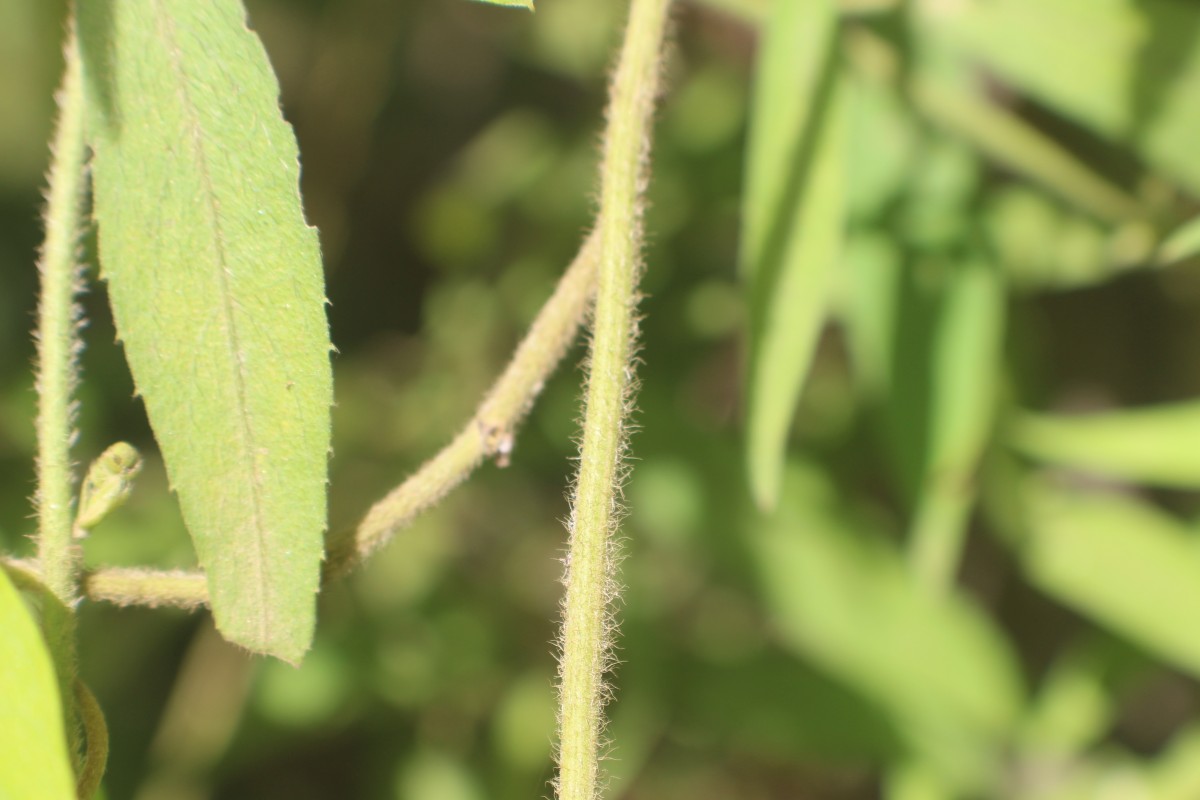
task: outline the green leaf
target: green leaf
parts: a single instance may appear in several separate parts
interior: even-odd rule
[[[902,289],[903,269],[900,252],[893,238],[876,229],[857,230],[846,242],[844,259],[849,277],[849,287],[843,312],[855,376],[865,395],[877,401],[887,394],[892,382],[893,335],[900,311],[898,296]]]
[[[0,704],[0,797],[16,800],[74,800],[75,783],[67,750],[62,708],[54,668],[40,632],[5,571],[0,569],[0,674],[0,694],[4,699]]]
[[[740,260],[749,282],[751,317],[750,362],[747,393],[747,465],[753,493],[761,508],[772,508],[777,498],[791,419],[827,312],[831,272],[837,260],[845,213],[843,155],[844,114],[836,47],[837,11],[833,0],[774,0],[762,43],[751,114]]]
[[[865,220],[882,216],[903,191],[921,142],[917,121],[906,108],[899,94],[884,82],[868,80],[858,73],[850,72],[847,78],[847,149],[855,155],[847,165],[847,214],[855,220]]]
[[[317,232],[305,224],[298,192],[297,150],[293,133],[279,113],[277,84],[260,41],[248,30],[239,0],[115,0],[80,5],[80,30],[88,92],[100,258],[121,340],[207,578],[216,623],[225,637],[252,650],[298,662],[312,638],[326,512],[325,485],[330,432],[331,373]]]
[[[915,82],[913,91],[918,106],[924,114],[1003,166],[1036,182],[1049,190],[1101,219],[1118,222],[1137,217],[1141,212],[1136,201],[1092,169],[1068,149],[1013,112],[998,104],[980,97],[977,89],[960,86],[957,81],[944,78],[949,69],[925,69]]]
[[[1114,232],[1107,231],[1088,217],[1060,205],[1041,192],[1018,185],[991,191],[986,199],[982,219],[987,238],[1011,285],[1020,290],[1050,290],[1069,289],[1102,284],[1126,272],[1137,263],[1122,252],[1122,243],[1128,241],[1127,228],[1121,226]]]
[[[1152,796],[1161,800],[1186,800],[1200,796],[1200,726],[1193,723],[1188,725],[1174,735],[1164,751],[1150,766],[1150,776],[1153,788]]]
[[[948,584],[956,573],[968,515],[976,494],[974,477],[991,432],[1003,340],[1005,309],[1005,288],[995,269],[975,259],[956,268],[945,289],[931,347],[933,361],[930,373],[930,402],[926,412],[928,429],[927,459],[912,529],[913,560],[920,573],[938,585]]]
[[[1163,264],[1169,264],[1200,256],[1200,217],[1196,217],[1180,227],[1169,235],[1162,245],[1158,254],[1158,261]]]
[[[943,776],[938,773],[937,769],[919,759],[909,759],[891,765],[886,776],[884,794],[890,800],[951,800],[955,795],[952,786],[948,785]]]
[[[1198,19],[1194,4],[1175,0],[964,0],[952,3],[921,3],[917,22],[923,28],[994,71],[1005,80],[1062,113],[1115,140],[1129,143],[1150,162],[1195,191],[1200,191],[1200,161],[1195,156],[1195,135],[1200,126],[1200,50],[1195,47]]]
[[[1025,414],[1016,420],[1011,431],[1011,443],[1019,452],[1048,463],[1085,470],[1135,482],[1167,487],[1200,488],[1200,438],[1200,402],[1191,401],[1125,410],[1076,415],[1054,414]]]
[[[1111,729],[1121,709],[1121,700],[1144,674],[1148,665],[1148,656],[1124,640],[1090,631],[1067,646],[1048,668],[1040,683],[1037,695],[1026,711],[1019,736],[1018,749],[1043,757],[1068,758],[1085,752],[1103,739]]]
[[[533,0],[477,0],[477,2],[507,7],[514,7],[525,8],[531,12],[535,11]]]
[[[996,396],[996,377],[999,371],[1005,318],[1005,288],[995,269],[981,261],[967,261],[956,269],[947,286],[935,336],[930,441],[930,472],[944,477],[953,472],[959,481],[966,482],[973,471],[990,432]]]
[[[1028,535],[1018,549],[1028,578],[1041,590],[1193,676],[1200,677],[1200,631],[1193,623],[1200,615],[1200,539],[1177,520],[1141,502],[1114,494],[1100,495],[1073,494],[1032,481],[1024,493],[1028,506]]]
[[[749,541],[760,572],[766,600],[782,642],[885,708],[911,744],[956,780],[978,779],[993,748],[1015,723],[1022,692],[1015,664],[1003,638],[980,611],[953,593],[930,593],[914,579],[893,547],[881,537],[869,536],[839,508],[834,489],[816,468],[790,468],[777,513],[758,524]]]
[[[759,656],[729,664],[712,665],[696,660],[685,670],[672,670],[658,687],[660,697],[673,690],[684,696],[705,698],[689,712],[689,718],[699,729],[723,731],[728,750],[755,753],[789,759],[827,763],[862,761],[880,762],[896,757],[905,749],[892,721],[884,710],[827,673],[772,647]]]
[[[979,426],[959,411],[980,393],[954,373],[962,368],[988,382],[987,369],[975,359],[994,359],[992,343],[1002,325],[1002,287],[971,245],[971,222],[964,210],[978,190],[980,164],[970,149],[943,137],[930,137],[914,165],[900,227],[904,238],[882,232],[867,240],[860,232],[848,254],[860,296],[852,307],[851,340],[860,371],[877,385],[890,458],[905,500],[913,506],[927,486],[936,461],[959,458],[954,448],[978,449],[971,441],[956,442],[957,431],[937,431],[947,425]]]

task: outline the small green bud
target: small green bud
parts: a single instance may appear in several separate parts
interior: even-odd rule
[[[142,461],[139,452],[127,442],[117,442],[104,451],[90,466],[82,486],[76,524],[77,529],[84,530],[91,528],[100,521],[111,511],[125,502],[131,492],[133,480],[141,469]]]

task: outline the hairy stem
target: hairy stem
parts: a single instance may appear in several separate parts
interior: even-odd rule
[[[498,455],[505,458],[512,445],[513,435],[547,379],[574,340],[595,289],[600,250],[598,230],[589,235],[505,369],[471,419],[447,446],[369,510],[357,528],[342,530],[329,536],[324,574],[325,581],[347,573],[387,543],[391,537],[463,481],[486,458]],[[87,598],[124,605],[164,605],[195,608],[207,603],[201,571],[171,572],[142,569],[99,569],[87,575],[82,588]]]
[[[66,70],[58,98],[60,112],[53,147],[45,218],[46,236],[39,267],[41,283],[37,333],[38,392],[37,441],[37,506],[39,525],[39,555],[46,585],[66,604],[75,600],[77,560],[72,538],[73,478],[69,452],[73,435],[74,407],[72,396],[77,380],[77,368],[79,311],[74,299],[79,287],[79,266],[77,256],[81,226],[80,208],[84,177],[83,102],[79,60],[73,37],[66,49]]]
[[[558,797],[562,800],[590,800],[597,796],[599,750],[605,697],[603,674],[608,664],[613,622],[609,608],[615,596],[614,544],[622,453],[626,443],[625,417],[631,402],[637,285],[640,268],[642,192],[646,183],[652,121],[668,5],[667,0],[632,0],[624,43],[611,88],[601,174],[600,245],[601,254],[588,379],[580,469],[573,499],[561,645]]]
[[[515,431],[547,379],[575,339],[594,291],[599,254],[597,233],[592,232],[540,312],[506,368],[460,433],[441,451],[370,509],[358,527],[330,535],[323,577],[324,582],[346,574],[387,543],[391,537],[463,481],[486,457],[508,455]],[[82,589],[87,599],[120,605],[167,606],[195,609],[208,604],[204,572],[119,568],[101,568],[85,575]],[[4,564],[14,570],[30,570],[25,563],[14,561]]]
[[[121,606],[176,607],[190,610],[199,608],[208,604],[206,576],[203,572],[196,570],[185,571],[177,570],[164,571],[133,568],[103,568],[84,575],[82,588],[88,600],[109,602]]]
[[[324,570],[326,579],[344,574],[386,544],[394,534],[456,487],[486,458],[494,455],[505,459],[512,446],[515,431],[547,379],[575,339],[594,289],[599,253],[597,233],[590,234],[554,292],[543,307],[506,368],[469,421],[451,443],[369,510],[357,528],[331,536]]]
[[[41,284],[37,328],[37,474],[38,556],[45,585],[60,602],[46,604],[42,618],[44,634],[56,666],[72,756],[78,759],[79,734],[73,704],[76,667],[74,604],[78,596],[78,554],[72,538],[73,478],[69,452],[73,436],[74,406],[72,396],[77,380],[79,310],[74,300],[80,286],[78,251],[81,226],[81,197],[85,178],[84,103],[78,50],[73,30],[66,43],[64,80],[57,96],[59,116],[53,142],[45,218],[46,237],[39,264]]]

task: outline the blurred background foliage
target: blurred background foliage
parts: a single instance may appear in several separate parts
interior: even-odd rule
[[[843,0],[836,49],[848,105],[845,243],[835,265],[829,312],[795,416],[777,510],[760,513],[745,487],[741,438],[748,306],[736,267],[757,30],[769,9],[759,0],[681,2],[653,161],[635,469],[627,486],[622,630],[608,765],[610,798],[1200,798],[1200,368],[1200,268],[1187,234],[1161,247],[1200,207],[1200,6],[1186,0]],[[606,0],[544,0],[534,15],[453,0],[246,0],[281,80],[283,105],[301,144],[305,206],[324,246],[337,379],[330,525],[343,527],[450,438],[496,374],[590,225],[606,76],[626,6]],[[82,671],[107,713],[113,741],[107,798],[531,798],[550,794],[555,624],[581,372],[567,365],[546,387],[505,470],[489,464],[359,573],[322,594],[316,647],[300,669],[247,659],[219,641],[204,616],[88,605],[81,611]],[[29,554],[33,396],[30,372],[39,201],[65,8],[63,0],[0,0],[0,335],[0,535],[9,553]],[[190,565],[192,552],[113,334],[102,284],[89,288],[78,458],[84,463],[121,438],[149,455],[133,498],[86,541],[89,564]]]

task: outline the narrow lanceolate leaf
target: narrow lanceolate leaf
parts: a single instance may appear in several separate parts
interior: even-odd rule
[[[991,430],[1003,341],[1005,294],[998,272],[983,261],[971,260],[960,265],[946,287],[932,340],[927,428],[926,457],[912,529],[912,558],[919,575],[943,589],[952,582],[961,555],[968,515],[975,496],[974,478]]]
[[[535,10],[533,0],[480,0],[478,1],[488,4],[511,7],[525,8],[532,12]]]
[[[1024,454],[1048,463],[1139,483],[1186,489],[1200,488],[1200,416],[1200,402],[1192,401],[1078,415],[1056,414],[1025,414],[1018,418],[1011,431],[1013,446]]]
[[[747,543],[761,578],[764,603],[781,644],[883,708],[913,752],[937,766],[940,773],[957,780],[972,783],[999,742],[1006,741],[1023,705],[1023,691],[1016,662],[1001,631],[973,604],[956,592],[931,593],[915,579],[889,541],[847,510],[827,477],[811,465],[796,460],[787,466],[780,501],[774,514],[754,524]],[[975,791],[959,791],[954,796],[975,796]]]
[[[208,581],[216,623],[226,637],[252,650],[296,662],[307,649],[312,635],[326,512],[325,489],[332,379],[317,233],[304,222],[299,195],[296,142],[278,107],[278,87],[261,44],[247,28],[240,0],[110,0],[79,5],[80,27],[89,105],[89,137],[94,148],[94,193],[102,274],[107,281],[117,328]]]
[[[1192,622],[1200,613],[1200,552],[1194,531],[1181,522],[1143,502],[1113,494],[1091,495],[1071,493],[1034,481],[1023,494],[1029,503],[1029,535],[1018,550],[1027,578],[1041,590],[1194,677],[1200,677],[1200,634]]]
[[[74,779],[68,754],[60,700],[55,671],[41,634],[4,570],[0,569],[0,674],[0,743],[0,798],[44,798],[48,800],[68,800],[76,797]]]
[[[1194,100],[1200,87],[1200,59],[1194,46],[1195,3],[1176,0],[961,0],[957,2],[924,1],[914,5],[915,32],[929,33],[984,66],[1011,85],[1107,137],[1131,145],[1141,157],[1192,191],[1200,190],[1200,162],[1195,157],[1195,133],[1200,125],[1200,105]]]
[[[750,288],[751,322],[750,365],[748,378],[747,463],[752,490],[761,508],[775,505],[793,410],[804,381],[826,313],[829,277],[838,254],[844,215],[843,124],[836,50],[837,12],[834,0],[775,0],[763,33],[751,119],[740,260]]]
[[[1175,230],[1162,245],[1158,254],[1158,261],[1163,264],[1172,264],[1179,261],[1200,256],[1200,215]]]

